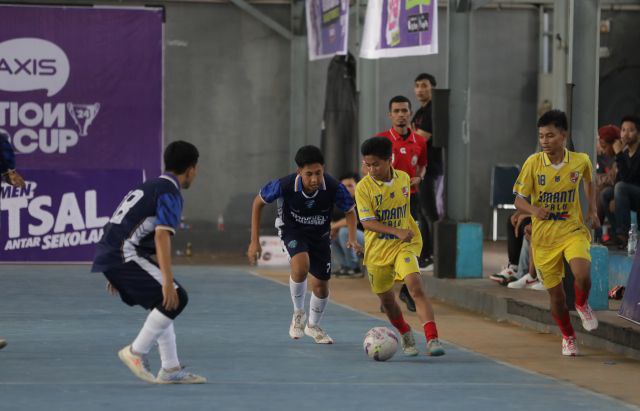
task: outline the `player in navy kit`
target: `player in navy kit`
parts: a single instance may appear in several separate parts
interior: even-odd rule
[[[206,378],[184,371],[178,359],[173,321],[187,305],[188,295],[182,286],[174,280],[171,264],[171,238],[179,224],[182,212],[183,200],[180,190],[189,188],[197,174],[196,167],[199,155],[197,148],[189,142],[177,141],[168,145],[164,153],[165,173],[138,186],[127,194],[111,218],[97,247],[92,272],[103,272],[108,281],[107,289],[113,294],[119,293],[122,300],[130,306],[139,305],[150,311],[141,331],[133,342],[118,352],[119,357],[136,376],[149,383],[205,383]],[[157,377],[151,373],[146,356],[157,342],[162,365]]]
[[[348,246],[358,251],[362,250],[356,239],[356,221],[355,204],[346,187],[334,178],[324,173],[324,159],[321,150],[314,146],[304,146],[297,151],[295,158],[298,172],[269,182],[260,191],[253,202],[252,217],[251,242],[247,254],[251,263],[255,264],[261,253],[259,238],[260,220],[262,210],[266,204],[278,200],[278,218],[276,222],[283,245],[290,257],[291,275],[289,282],[294,311],[289,333],[291,339],[297,339],[306,334],[320,344],[333,344],[333,339],[318,326],[328,301],[328,282],[331,270],[330,229],[331,216],[334,205],[346,213],[348,229]],[[311,286],[312,290],[308,323],[305,326],[306,316],[304,303],[307,286],[307,273],[311,273]]]

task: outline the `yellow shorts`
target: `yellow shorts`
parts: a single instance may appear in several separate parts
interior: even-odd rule
[[[590,250],[590,242],[587,236],[581,235],[572,236],[562,244],[555,247],[551,247],[537,246],[533,248],[533,257],[534,263],[538,277],[542,282],[545,288],[549,289],[554,287],[561,283],[564,276],[564,259],[568,262],[576,258],[579,258],[591,261]]]
[[[397,280],[402,281],[407,275],[420,272],[417,257],[412,251],[400,251],[396,257],[394,265],[380,266],[367,265],[367,270],[372,291],[377,294],[386,292],[393,288],[394,282]]]

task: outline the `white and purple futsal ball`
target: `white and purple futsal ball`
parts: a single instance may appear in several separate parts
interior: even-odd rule
[[[363,347],[366,354],[371,358],[377,361],[385,361],[393,357],[397,350],[398,344],[398,337],[393,331],[385,327],[376,327],[369,330],[364,338]]]

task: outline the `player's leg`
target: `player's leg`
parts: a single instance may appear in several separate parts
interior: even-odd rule
[[[319,325],[325,311],[329,298],[329,290],[328,283],[330,278],[331,266],[331,253],[328,241],[321,240],[317,241],[309,242],[309,271],[311,275],[309,279],[311,291],[309,317],[308,322],[304,330],[305,335],[312,337],[317,344],[332,344],[333,340]]]
[[[371,288],[380,300],[381,306],[391,323],[398,331],[401,336],[401,346],[404,354],[408,356],[415,356],[419,353],[416,347],[414,336],[409,325],[404,318],[400,307],[394,295],[393,287],[395,280],[395,272],[393,266],[378,267],[369,265],[367,271]]]
[[[598,327],[598,322],[595,314],[588,303],[588,298],[591,286],[590,271],[591,260],[590,253],[590,243],[588,237],[584,236],[578,236],[568,241],[568,245],[565,250],[565,257],[568,261],[575,279],[574,285],[575,295],[575,307],[582,321],[583,328],[587,331],[592,331]]]
[[[139,305],[151,311],[137,336],[132,343],[119,351],[118,356],[123,362],[138,378],[151,383],[156,382],[156,377],[152,374],[148,363],[147,356],[160,335],[171,325],[173,320],[160,311],[156,307],[161,304],[163,299],[161,282],[162,275],[158,267],[150,262],[141,258],[136,258],[140,261],[131,261],[118,267],[108,270],[104,274],[113,286],[117,289],[122,300],[129,305]]]
[[[566,304],[566,297],[562,283],[562,279],[564,276],[564,265],[562,248],[536,247],[532,249],[533,260],[537,272],[537,276],[549,293],[551,313],[560,330],[563,337],[562,344],[562,354],[568,356],[574,356],[578,354],[575,333],[570,321],[570,317],[568,308]]]
[[[421,321],[427,342],[427,354],[433,356],[440,356],[445,354],[444,350],[438,339],[437,326],[436,328],[435,317],[431,303],[423,289],[421,277],[419,272],[414,272],[404,277],[404,281],[408,288],[416,304],[416,313]]]
[[[308,246],[305,240],[300,236],[293,233],[282,231],[281,237],[283,248],[288,254],[290,259],[290,268],[291,272],[289,282],[291,299],[293,304],[293,312],[289,330],[289,334],[292,339],[298,339],[304,337],[304,327],[306,320],[306,313],[304,307],[305,299],[307,288],[307,275],[309,271],[309,261]]]
[[[157,339],[158,349],[161,360],[161,368],[157,376],[157,382],[164,384],[196,384],[205,383],[207,378],[188,372],[182,367],[178,358],[175,332],[173,321],[182,311],[188,302],[188,295],[182,286],[176,289],[179,299],[179,306],[175,310],[169,311],[165,309],[161,305],[155,308],[167,317],[172,319],[171,323]]]

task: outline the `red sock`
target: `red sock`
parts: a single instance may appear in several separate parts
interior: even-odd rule
[[[564,337],[576,336],[570,321],[569,311],[565,311],[565,313],[560,317],[553,315],[553,316],[561,331]]]
[[[429,321],[423,325],[424,331],[426,338],[427,341],[438,338],[438,335],[436,325],[434,321]]]
[[[589,290],[584,291],[576,284],[574,284],[575,298],[575,304],[578,306],[583,307],[587,302],[589,294]]]
[[[390,321],[391,323],[399,332],[402,335],[409,331],[410,331],[410,327],[405,321],[402,314],[401,314],[395,319],[391,319]]]

